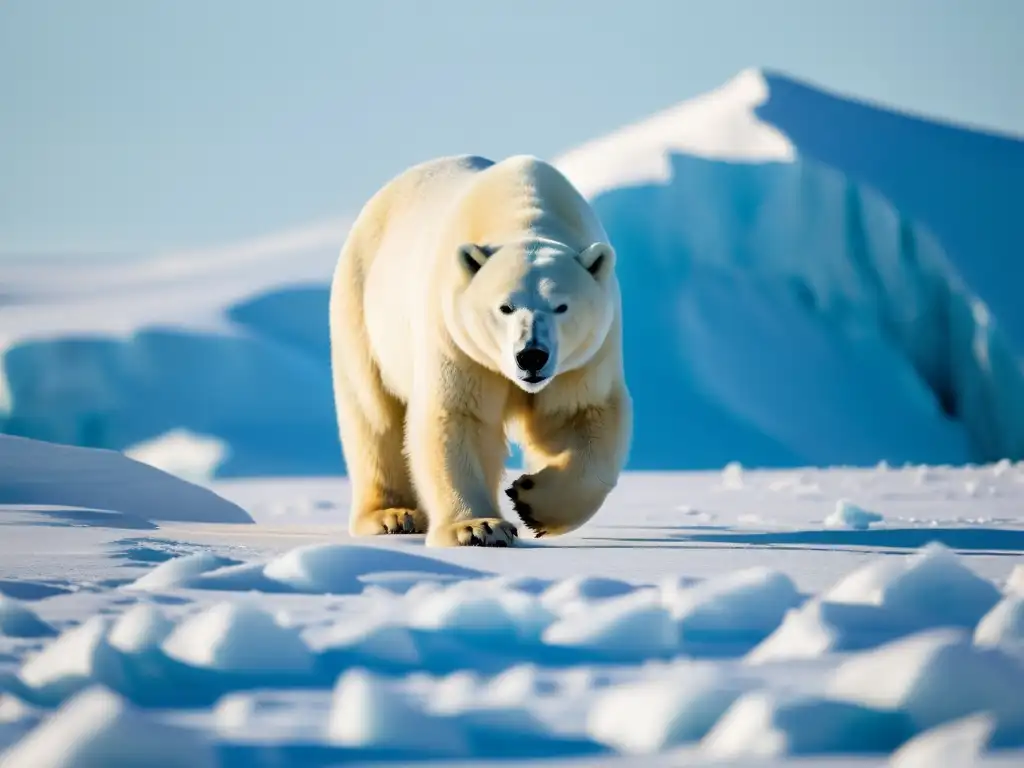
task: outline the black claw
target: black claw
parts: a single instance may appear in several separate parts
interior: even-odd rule
[[[513,536],[518,537],[518,530],[515,526],[511,526]]]
[[[535,538],[540,538],[546,535],[546,531],[542,529],[536,529],[535,532]]]
[[[483,529],[485,533],[490,534],[492,533],[491,525],[487,522],[482,522],[481,526]]]

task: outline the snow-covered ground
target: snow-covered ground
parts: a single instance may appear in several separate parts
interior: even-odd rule
[[[235,245],[119,261],[37,260],[0,263],[0,759],[2,768],[416,764],[686,765],[972,766],[1024,764],[1024,468],[1024,425],[1024,305],[1019,300],[1024,142],[912,118],[825,94],[775,74],[750,70],[711,93],[569,152],[556,161],[592,200],[617,246],[626,320],[627,376],[637,410],[630,470],[594,521],[564,539],[523,540],[508,550],[427,550],[418,535],[353,541],[346,534],[348,498],[331,397],[327,344],[327,283],[347,226],[345,218]]]
[[[735,465],[714,473],[630,473],[590,525],[563,539],[524,540],[513,549],[426,549],[421,535],[354,540],[346,535],[348,488],[343,478],[214,481],[214,494],[112,453],[31,443],[33,459],[50,470],[54,480],[0,463],[0,745],[3,768],[67,766],[314,766],[381,763],[510,764],[545,758],[557,765],[787,765],[803,756],[821,765],[926,766],[1013,765],[1024,756],[1024,464],[748,472]],[[128,489],[98,507],[91,476],[106,461],[104,482]],[[137,503],[146,493],[137,473],[151,473],[152,516]],[[20,501],[17,489],[32,485],[35,494]],[[0,438],[9,458],[14,438]]]

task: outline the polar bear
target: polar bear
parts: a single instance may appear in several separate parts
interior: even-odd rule
[[[469,155],[441,158],[413,166],[387,183],[363,206],[339,255],[331,287],[329,315],[333,386],[343,454],[348,467],[352,497],[350,534],[425,533],[427,546],[510,546],[518,535],[517,527],[501,518],[498,500],[510,437],[522,447],[527,470],[505,490],[522,522],[538,536],[563,534],[580,526],[593,516],[616,484],[630,445],[633,409],[624,378],[620,295],[615,270],[615,252],[599,220],[585,199],[557,169],[537,158],[519,155],[499,162]]]

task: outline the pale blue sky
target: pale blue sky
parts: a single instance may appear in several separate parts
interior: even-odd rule
[[[445,153],[472,152],[495,156],[524,152],[546,157],[718,85],[746,66],[769,66],[838,90],[942,117],[1024,135],[1024,0],[485,0],[48,0],[5,0],[0,8],[0,252],[118,252],[216,244],[353,212],[380,183],[409,164]]]

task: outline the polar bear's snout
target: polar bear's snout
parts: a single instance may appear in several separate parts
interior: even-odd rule
[[[539,346],[527,346],[516,354],[515,358],[518,366],[524,372],[536,375],[543,369],[548,361],[550,356],[547,350]]]
[[[545,384],[555,373],[554,368],[557,361],[557,342],[550,323],[544,312],[524,309],[516,313],[517,317],[513,319],[515,326],[510,357],[514,363],[514,378],[530,392],[541,389],[537,385]]]

